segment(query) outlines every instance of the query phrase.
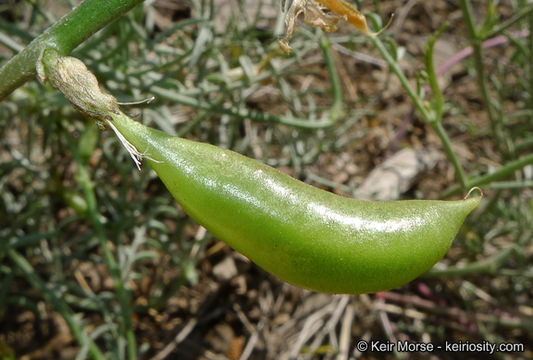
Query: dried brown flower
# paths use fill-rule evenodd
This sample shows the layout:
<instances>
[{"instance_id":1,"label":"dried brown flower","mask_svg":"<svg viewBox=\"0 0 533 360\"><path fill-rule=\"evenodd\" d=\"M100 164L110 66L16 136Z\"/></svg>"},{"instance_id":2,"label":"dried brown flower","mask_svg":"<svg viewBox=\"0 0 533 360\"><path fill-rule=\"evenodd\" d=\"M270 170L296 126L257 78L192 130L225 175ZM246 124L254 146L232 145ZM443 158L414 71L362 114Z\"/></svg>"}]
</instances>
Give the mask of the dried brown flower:
<instances>
[{"instance_id":1,"label":"dried brown flower","mask_svg":"<svg viewBox=\"0 0 533 360\"><path fill-rule=\"evenodd\" d=\"M285 19L286 27L286 34L279 42L281 48L286 54L292 50L288 43L293 34L295 27L296 18L302 13L304 14L304 22L310 25L319 27L323 30L329 32L333 32L337 30L337 24L339 20L344 19L357 28L365 34L371 36L379 34L371 32L368 27L365 16L359 11L343 0L294 0L289 8ZM329 10L332 13L325 12Z\"/></svg>"}]
</instances>

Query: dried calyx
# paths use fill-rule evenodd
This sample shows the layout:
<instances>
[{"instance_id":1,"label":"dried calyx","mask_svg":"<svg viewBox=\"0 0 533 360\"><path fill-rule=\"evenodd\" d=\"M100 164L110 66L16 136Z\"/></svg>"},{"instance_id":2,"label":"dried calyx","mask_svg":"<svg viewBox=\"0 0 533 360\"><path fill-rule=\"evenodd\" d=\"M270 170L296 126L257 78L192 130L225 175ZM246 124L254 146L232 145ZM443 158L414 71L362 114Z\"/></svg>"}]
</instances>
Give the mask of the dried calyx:
<instances>
[{"instance_id":1,"label":"dried calyx","mask_svg":"<svg viewBox=\"0 0 533 360\"><path fill-rule=\"evenodd\" d=\"M371 36L379 35L379 33L371 32L368 27L365 16L351 5L342 0L293 0L287 12L285 20L286 26L286 34L279 42L281 49L286 53L290 52L291 48L288 44L294 32L296 19L302 12L304 15L304 22L310 25L318 27L327 32L333 32L337 30L337 23L341 20L347 21L365 34ZM391 21L389 22L382 31L387 28Z\"/></svg>"},{"instance_id":2,"label":"dried calyx","mask_svg":"<svg viewBox=\"0 0 533 360\"><path fill-rule=\"evenodd\" d=\"M98 125L103 128L107 125L114 131L118 138L130 155L139 171L142 158L147 158L157 162L150 157L147 152L141 153L120 133L113 123L114 118L127 116L120 111L119 104L115 97L102 90L94 74L90 72L82 61L76 58L62 55L52 48L47 48L40 56L36 66L38 77L42 83L49 81L52 86L61 92L72 105L86 116L97 121ZM141 102L148 102L154 100L152 97ZM122 103L124 104L135 104L140 102Z\"/></svg>"},{"instance_id":3,"label":"dried calyx","mask_svg":"<svg viewBox=\"0 0 533 360\"><path fill-rule=\"evenodd\" d=\"M68 56L63 56L53 49L49 48L42 53L37 63L37 73L39 78L42 83L49 81L53 87L61 91L69 102L78 110L87 116L101 122L111 119L111 114L119 114L120 110L118 106L116 98L101 89L95 76L90 72L82 61L76 58Z\"/></svg>"}]
</instances>

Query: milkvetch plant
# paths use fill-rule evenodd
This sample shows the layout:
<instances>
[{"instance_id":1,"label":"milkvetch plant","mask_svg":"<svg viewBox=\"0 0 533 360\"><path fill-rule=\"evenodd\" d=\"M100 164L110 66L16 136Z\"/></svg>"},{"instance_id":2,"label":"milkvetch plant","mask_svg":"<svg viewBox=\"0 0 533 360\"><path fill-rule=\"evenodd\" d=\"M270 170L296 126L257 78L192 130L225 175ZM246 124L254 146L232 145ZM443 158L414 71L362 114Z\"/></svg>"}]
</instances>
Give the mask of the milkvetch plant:
<instances>
[{"instance_id":1,"label":"milkvetch plant","mask_svg":"<svg viewBox=\"0 0 533 360\"><path fill-rule=\"evenodd\" d=\"M82 61L66 55L93 33L141 1L115 0L87 0L36 39L0 69L0 99L37 74L62 92L75 108L115 133L140 169L143 158L147 161L190 215L213 233L269 271L295 285L327 292L360 293L395 287L409 281L427 269L445 253L464 217L479 202L479 196L453 202L413 201L386 203L368 203L339 197L305 185L262 164L227 150L170 136L142 125L123 114L115 97L103 91ZM77 53L99 77L108 81L107 88L118 97L156 95L160 100L192 107L199 115L178 130L180 135L187 134L209 114L218 114L238 127L242 119L285 125L267 128L283 131L288 128L299 136L306 133L298 129L335 129L337 134L351 126L349 116L342 111L343 93L334 58L337 45L351 46L351 36L336 37L331 44L325 34L302 31L307 40L293 39L298 56L280 58L275 38L260 48L263 60L231 62L230 71L210 73L191 87L190 77L182 81L183 69L191 73L206 71L203 56L211 50L200 41L216 34L209 31L212 18L200 16L177 24L172 30L192 25L186 35L173 37L184 40L172 49L153 47L145 32L146 44L136 42L136 50L178 54L177 71L167 71L173 62L136 63L127 71L106 61L116 50L93 52L93 44L105 44L106 35L101 33ZM107 331L85 326L79 319L78 300L50 290L64 279L41 281L35 258L50 266L30 247L22 248L26 240L35 243L58 234L37 233L12 225L12 234L30 231L28 235L5 244L0 253L8 257L15 273L25 278L34 290L61 314L82 349L95 358L109 358L112 350L101 353L102 331L117 337L116 357L135 359L137 352L134 330L138 322L130 315L140 308L133 309L127 273L121 266L121 238L116 236L106 208L114 195L102 199L102 193L115 192L116 183L94 186L105 167L87 161L96 146L96 139L88 149L65 136L83 124L70 119L70 114L56 124L61 128L56 138L66 146L58 150L62 156L66 147L76 165L75 190L59 185L52 195L63 200L90 224L82 235L84 245L101 252L112 277L119 306L112 300L102 313ZM459 181L443 197L467 191L471 186L487 184L498 192L489 206L497 206L505 190L532 186L521 177L523 168L533 163L532 154L516 158L532 145L526 140L508 153L502 166L484 175L468 176L463 170L442 122L448 115L433 67L433 48L438 36L433 36L427 45L426 68L431 94L410 87L405 68L399 66L393 39L369 38L411 98L420 116L437 132ZM294 103L295 111L287 116L275 116L263 111L248 110L247 95L233 97L223 93L224 89L248 89L271 79L289 80L290 65L316 49L318 40L328 72L334 105L320 116L309 116ZM303 13L303 21L327 31L332 31L345 19L370 36L364 15L344 1L293 1L286 16L287 30L279 45L287 52L297 16ZM505 108L491 99L489 86L495 78L484 77L482 54L487 37L505 33L509 41L518 41L506 33L506 29L532 14L533 5L519 5L516 15L500 24L492 17L477 29L469 0L459 2L469 28L478 82L491 106L493 129L498 131L498 112ZM504 231L513 234L520 231L516 244L487 259L431 270L426 276L461 276L484 273L493 274L504 266L515 266L512 262L527 244L530 218L519 214ZM159 216L150 214L156 201L150 193L150 201L130 209L113 204L113 219L129 211L128 226L137 221L145 226L138 213L154 222ZM152 177L154 173L132 174L125 171L130 165L120 161L102 146L105 166L107 159L122 175L122 190L130 186L129 179ZM160 112L145 110L145 120L154 122L168 134L175 130L154 120ZM55 248L53 269L61 269L60 261L70 261L71 256ZM143 38L143 28L135 21L124 28ZM515 269L504 269L510 280L523 276L518 265ZM58 109L58 102L40 101L38 107ZM100 294L84 295L88 303L101 301ZM121 38L120 49L129 54L129 43ZM516 176L514 181L496 183L495 179ZM56 164L56 158L50 157L50 167L41 169L41 175ZM168 36L166 31L157 35L155 43ZM504 142L512 143L508 133L501 132ZM133 179L137 194L144 188ZM23 99L27 94L19 92L12 99ZM89 175L91 166L97 168L92 179ZM226 64L225 53L216 54ZM157 300L163 305L168 297L163 296ZM483 229L490 227L480 222L476 225ZM2 164L2 172L13 164ZM174 218L181 215L172 207ZM236 148L231 141L223 146ZM467 236L460 236L462 242L469 241ZM310 155L304 163L312 163ZM352 186L343 186L348 193Z\"/></svg>"}]
</instances>

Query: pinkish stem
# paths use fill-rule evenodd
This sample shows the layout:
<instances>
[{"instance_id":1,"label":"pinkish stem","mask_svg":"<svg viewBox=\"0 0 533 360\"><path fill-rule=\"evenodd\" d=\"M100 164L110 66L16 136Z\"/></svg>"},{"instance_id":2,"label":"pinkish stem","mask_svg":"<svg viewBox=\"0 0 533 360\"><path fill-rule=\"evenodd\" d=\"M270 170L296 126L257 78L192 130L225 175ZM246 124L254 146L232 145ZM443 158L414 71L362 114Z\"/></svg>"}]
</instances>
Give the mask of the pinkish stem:
<instances>
[{"instance_id":1,"label":"pinkish stem","mask_svg":"<svg viewBox=\"0 0 533 360\"><path fill-rule=\"evenodd\" d=\"M437 76L440 76L447 72L452 67L473 54L473 48L470 46L463 49L450 58L437 68L435 72ZM524 38L529 36L530 32L527 28L523 30L510 32L510 36L500 35L487 40L482 43L482 47L485 49L505 44L509 42L509 37L516 39ZM395 151L397 145L403 138L407 132L407 126L415 112L411 111L404 119L400 127L397 132L397 134L389 146L389 150ZM425 89L429 91L429 86L425 85Z\"/></svg>"},{"instance_id":2,"label":"pinkish stem","mask_svg":"<svg viewBox=\"0 0 533 360\"><path fill-rule=\"evenodd\" d=\"M443 74L456 64L460 62L471 55L472 55L473 51L472 47L470 46L465 48L450 58L444 63L436 70L436 75L439 76ZM482 47L485 49L508 43L510 38L500 35L493 38L487 40L482 43ZM525 30L511 32L510 35L511 38L516 39L528 37L530 33L528 29L523 29Z\"/></svg>"}]
</instances>

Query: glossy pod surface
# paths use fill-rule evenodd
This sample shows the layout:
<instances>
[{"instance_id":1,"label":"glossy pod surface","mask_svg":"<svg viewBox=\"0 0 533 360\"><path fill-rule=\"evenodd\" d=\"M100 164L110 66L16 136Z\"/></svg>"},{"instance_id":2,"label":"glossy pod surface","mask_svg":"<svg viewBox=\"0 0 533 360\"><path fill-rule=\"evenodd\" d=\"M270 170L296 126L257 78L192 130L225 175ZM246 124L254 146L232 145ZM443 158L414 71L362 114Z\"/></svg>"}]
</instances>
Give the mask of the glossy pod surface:
<instances>
[{"instance_id":1,"label":"glossy pod surface","mask_svg":"<svg viewBox=\"0 0 533 360\"><path fill-rule=\"evenodd\" d=\"M328 293L366 293L391 289L405 284L428 270L445 255L465 218L479 203L480 197L457 201L433 201L425 200L378 202L365 202L339 196L303 183L259 162L230 151L207 144L169 136L161 132L144 126L125 117L114 117L113 124L141 153L146 151L153 160L150 164L185 211L213 234L266 270L290 283L301 287Z\"/></svg>"}]
</instances>

